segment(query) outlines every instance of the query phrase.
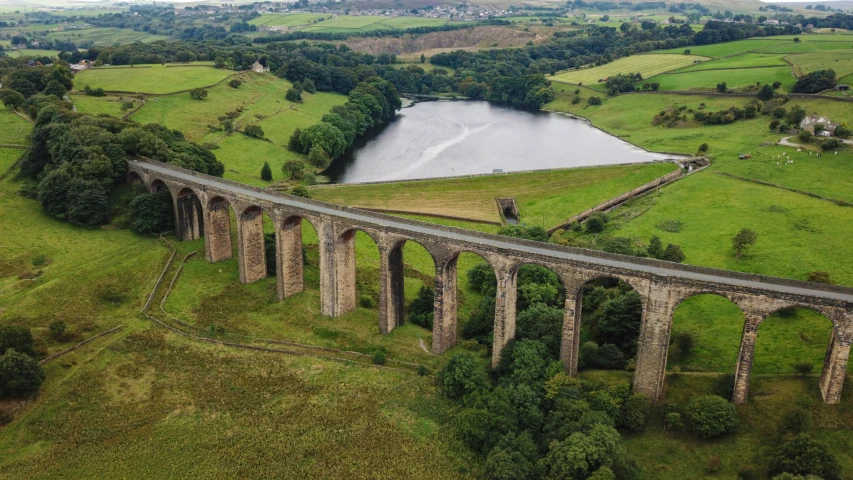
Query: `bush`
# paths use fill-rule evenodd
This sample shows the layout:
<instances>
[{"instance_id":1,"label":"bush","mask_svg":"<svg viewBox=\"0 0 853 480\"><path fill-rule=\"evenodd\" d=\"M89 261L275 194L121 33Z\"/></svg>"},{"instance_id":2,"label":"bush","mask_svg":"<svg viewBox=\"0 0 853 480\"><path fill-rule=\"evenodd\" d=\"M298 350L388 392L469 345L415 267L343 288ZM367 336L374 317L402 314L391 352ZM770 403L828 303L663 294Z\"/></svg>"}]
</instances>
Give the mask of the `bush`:
<instances>
[{"instance_id":1,"label":"bush","mask_svg":"<svg viewBox=\"0 0 853 480\"><path fill-rule=\"evenodd\" d=\"M800 408L796 408L783 416L778 427L780 437L788 434L799 434L808 430L811 425L811 415L809 411Z\"/></svg>"},{"instance_id":2,"label":"bush","mask_svg":"<svg viewBox=\"0 0 853 480\"><path fill-rule=\"evenodd\" d=\"M706 143L702 143L699 147L698 150L699 152L704 153L708 151L709 147L710 146Z\"/></svg>"},{"instance_id":3,"label":"bush","mask_svg":"<svg viewBox=\"0 0 853 480\"><path fill-rule=\"evenodd\" d=\"M658 259L662 260L677 263L682 263L686 258L686 256L682 249L679 245L672 244L668 244Z\"/></svg>"},{"instance_id":4,"label":"bush","mask_svg":"<svg viewBox=\"0 0 853 480\"><path fill-rule=\"evenodd\" d=\"M7 398L19 398L28 396L33 393L37 392L45 378L45 374L42 368L35 359L26 354L9 349L0 358L0 397Z\"/></svg>"},{"instance_id":5,"label":"bush","mask_svg":"<svg viewBox=\"0 0 853 480\"><path fill-rule=\"evenodd\" d=\"M665 415L665 423L666 429L673 430L680 430L684 428L684 423L681 414L674 412L670 412Z\"/></svg>"},{"instance_id":6,"label":"bush","mask_svg":"<svg viewBox=\"0 0 853 480\"><path fill-rule=\"evenodd\" d=\"M311 194L305 186L300 185L295 187L291 190L290 194L298 197L307 198L311 199Z\"/></svg>"},{"instance_id":7,"label":"bush","mask_svg":"<svg viewBox=\"0 0 853 480\"><path fill-rule=\"evenodd\" d=\"M300 92L295 88L291 88L286 91L285 99L290 102L296 103L300 103L302 100L302 96Z\"/></svg>"},{"instance_id":8,"label":"bush","mask_svg":"<svg viewBox=\"0 0 853 480\"><path fill-rule=\"evenodd\" d=\"M834 150L839 148L843 145L841 141L835 138L831 138L824 140L821 144L821 149L824 151L829 151Z\"/></svg>"},{"instance_id":9,"label":"bush","mask_svg":"<svg viewBox=\"0 0 853 480\"><path fill-rule=\"evenodd\" d=\"M479 389L485 385L484 373L479 363L473 355L469 353L462 353L452 357L445 365L442 369L440 377L446 395L451 398L459 398L465 395L473 392Z\"/></svg>"},{"instance_id":10,"label":"bush","mask_svg":"<svg viewBox=\"0 0 853 480\"><path fill-rule=\"evenodd\" d=\"M35 354L33 338L29 327L6 325L0 325L0 354L5 354L8 350L13 349L18 352L32 356L36 355Z\"/></svg>"},{"instance_id":11,"label":"bush","mask_svg":"<svg viewBox=\"0 0 853 480\"><path fill-rule=\"evenodd\" d=\"M625 364L625 357L623 352L619 348L612 344L603 344L598 350L595 364L598 368L612 370L620 370L624 368Z\"/></svg>"},{"instance_id":12,"label":"bush","mask_svg":"<svg viewBox=\"0 0 853 480\"><path fill-rule=\"evenodd\" d=\"M331 161L329 156L322 147L318 145L314 145L311 149L309 153L308 158L309 162L314 166L320 169L324 169L330 165Z\"/></svg>"},{"instance_id":13,"label":"bush","mask_svg":"<svg viewBox=\"0 0 853 480\"><path fill-rule=\"evenodd\" d=\"M588 104L591 105L601 105L602 101L600 97L596 96L590 96L588 99Z\"/></svg>"},{"instance_id":14,"label":"bush","mask_svg":"<svg viewBox=\"0 0 853 480\"><path fill-rule=\"evenodd\" d=\"M238 79L233 79L229 81L229 86L236 89L237 88L239 88L242 84L242 82Z\"/></svg>"},{"instance_id":15,"label":"bush","mask_svg":"<svg viewBox=\"0 0 853 480\"><path fill-rule=\"evenodd\" d=\"M633 432L638 432L644 430L649 411L650 403L647 397L641 394L633 394L623 401L617 419L617 425Z\"/></svg>"},{"instance_id":16,"label":"bush","mask_svg":"<svg viewBox=\"0 0 853 480\"><path fill-rule=\"evenodd\" d=\"M362 295L359 299L359 306L363 308L372 309L376 307L376 303L373 297L366 295Z\"/></svg>"},{"instance_id":17,"label":"bush","mask_svg":"<svg viewBox=\"0 0 853 480\"><path fill-rule=\"evenodd\" d=\"M419 290L417 297L410 302L406 309L407 319L409 322L432 331L433 325L434 293L433 289L423 284Z\"/></svg>"},{"instance_id":18,"label":"bush","mask_svg":"<svg viewBox=\"0 0 853 480\"><path fill-rule=\"evenodd\" d=\"M709 457L709 459L705 469L707 473L712 473L710 474L716 473L720 470L721 466L721 460L719 456L713 455Z\"/></svg>"},{"instance_id":19,"label":"bush","mask_svg":"<svg viewBox=\"0 0 853 480\"><path fill-rule=\"evenodd\" d=\"M688 332L678 332L674 337L673 342L678 349L678 353L682 356L686 356L690 354L695 344L695 337L692 333Z\"/></svg>"},{"instance_id":20,"label":"bush","mask_svg":"<svg viewBox=\"0 0 853 480\"><path fill-rule=\"evenodd\" d=\"M808 273L808 278L806 279L810 282L832 284L831 278L829 273L825 271L813 271Z\"/></svg>"},{"instance_id":21,"label":"bush","mask_svg":"<svg viewBox=\"0 0 853 480\"><path fill-rule=\"evenodd\" d=\"M686 407L685 414L690 430L695 434L703 438L711 438L732 432L739 422L734 406L722 397L710 395L694 398Z\"/></svg>"},{"instance_id":22,"label":"bush","mask_svg":"<svg viewBox=\"0 0 853 480\"><path fill-rule=\"evenodd\" d=\"M813 369L813 365L808 362L798 362L793 365L794 371L800 375L805 376L811 374Z\"/></svg>"},{"instance_id":23,"label":"bush","mask_svg":"<svg viewBox=\"0 0 853 480\"><path fill-rule=\"evenodd\" d=\"M206 89L202 88L197 88L190 90L190 96L192 99L201 101L207 98L208 96L208 92Z\"/></svg>"},{"instance_id":24,"label":"bush","mask_svg":"<svg viewBox=\"0 0 853 480\"><path fill-rule=\"evenodd\" d=\"M774 89L770 84L764 84L758 92L757 96L760 100L765 101L771 100L775 94Z\"/></svg>"},{"instance_id":25,"label":"bush","mask_svg":"<svg viewBox=\"0 0 853 480\"><path fill-rule=\"evenodd\" d=\"M723 93L727 92L727 86L726 82L721 82L716 85L716 88L718 92Z\"/></svg>"},{"instance_id":26,"label":"bush","mask_svg":"<svg viewBox=\"0 0 853 480\"><path fill-rule=\"evenodd\" d=\"M825 480L839 480L841 467L826 445L815 440L807 434L801 434L778 449L768 465L768 476L772 477L780 474L787 473L795 475L815 475Z\"/></svg>"},{"instance_id":27,"label":"bush","mask_svg":"<svg viewBox=\"0 0 853 480\"><path fill-rule=\"evenodd\" d=\"M258 125L252 124L253 125L248 125L244 128L244 132L247 136L255 138L264 138L265 133L262 128Z\"/></svg>"},{"instance_id":28,"label":"bush","mask_svg":"<svg viewBox=\"0 0 853 480\"><path fill-rule=\"evenodd\" d=\"M314 82L309 78L305 78L302 83L302 87L305 92L312 93L316 93L316 87Z\"/></svg>"},{"instance_id":29,"label":"bush","mask_svg":"<svg viewBox=\"0 0 853 480\"><path fill-rule=\"evenodd\" d=\"M589 341L584 343L580 346L578 358L578 369L590 368L594 366L597 360L599 347L594 341Z\"/></svg>"},{"instance_id":30,"label":"bush","mask_svg":"<svg viewBox=\"0 0 853 480\"><path fill-rule=\"evenodd\" d=\"M273 179L271 169L269 163L265 161L262 167L260 174L262 180L267 181L272 181Z\"/></svg>"},{"instance_id":31,"label":"bush","mask_svg":"<svg viewBox=\"0 0 853 480\"><path fill-rule=\"evenodd\" d=\"M386 353L382 350L376 350L373 354L371 358L372 362L377 365L384 365L386 362Z\"/></svg>"},{"instance_id":32,"label":"bush","mask_svg":"<svg viewBox=\"0 0 853 480\"><path fill-rule=\"evenodd\" d=\"M138 195L129 203L129 225L135 231L141 233L158 233L174 229L174 211L171 194L167 191L152 193L146 193Z\"/></svg>"},{"instance_id":33,"label":"bush","mask_svg":"<svg viewBox=\"0 0 853 480\"><path fill-rule=\"evenodd\" d=\"M49 332L51 337L57 341L61 340L63 336L66 329L66 325L62 320L58 320L53 322L49 325Z\"/></svg>"},{"instance_id":34,"label":"bush","mask_svg":"<svg viewBox=\"0 0 853 480\"><path fill-rule=\"evenodd\" d=\"M590 215L584 222L585 228L588 233L599 233L604 231L605 227L609 220L609 219L604 213L597 212Z\"/></svg>"}]
</instances>

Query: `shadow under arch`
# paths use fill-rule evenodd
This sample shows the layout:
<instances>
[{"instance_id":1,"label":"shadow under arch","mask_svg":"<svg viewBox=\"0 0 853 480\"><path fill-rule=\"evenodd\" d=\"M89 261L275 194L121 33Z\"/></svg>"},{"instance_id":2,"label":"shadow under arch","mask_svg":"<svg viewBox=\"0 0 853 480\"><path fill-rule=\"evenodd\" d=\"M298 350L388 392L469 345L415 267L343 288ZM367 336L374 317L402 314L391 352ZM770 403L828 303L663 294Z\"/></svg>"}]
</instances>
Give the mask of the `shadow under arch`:
<instances>
[{"instance_id":1,"label":"shadow under arch","mask_svg":"<svg viewBox=\"0 0 853 480\"><path fill-rule=\"evenodd\" d=\"M612 275L602 274L587 278L568 295L566 301L566 312L560 351L560 359L569 374L573 376L580 370L587 368L614 369L623 369L637 354L639 337L644 319L644 300L639 287L632 280ZM582 341L596 343L594 345L582 346Z\"/></svg>"},{"instance_id":2,"label":"shadow under arch","mask_svg":"<svg viewBox=\"0 0 853 480\"><path fill-rule=\"evenodd\" d=\"M152 179L148 187L148 188L151 193L155 193L165 191L171 191L168 186L163 180L157 179Z\"/></svg>"},{"instance_id":3,"label":"shadow under arch","mask_svg":"<svg viewBox=\"0 0 853 480\"><path fill-rule=\"evenodd\" d=\"M202 205L199 196L191 188L182 188L178 193L175 200L176 220L176 234L179 239L183 241L195 240L204 236L204 222Z\"/></svg>"},{"instance_id":4,"label":"shadow under arch","mask_svg":"<svg viewBox=\"0 0 853 480\"><path fill-rule=\"evenodd\" d=\"M456 253L442 265L437 265L437 276L436 280L432 350L434 354L441 354L456 345L460 333L465 340L474 340L483 345L491 347L495 317L496 274L494 268L486 257L474 251L465 250ZM459 329L459 321L460 313L463 318L467 318ZM464 277L459 275L460 271L465 272Z\"/></svg>"},{"instance_id":5,"label":"shadow under arch","mask_svg":"<svg viewBox=\"0 0 853 480\"><path fill-rule=\"evenodd\" d=\"M733 378L736 371L746 317L740 306L728 296L719 293L702 291L693 293L682 298L673 308L671 326L665 368L677 367L686 371L717 373ZM726 389L731 387L720 385Z\"/></svg>"}]
</instances>

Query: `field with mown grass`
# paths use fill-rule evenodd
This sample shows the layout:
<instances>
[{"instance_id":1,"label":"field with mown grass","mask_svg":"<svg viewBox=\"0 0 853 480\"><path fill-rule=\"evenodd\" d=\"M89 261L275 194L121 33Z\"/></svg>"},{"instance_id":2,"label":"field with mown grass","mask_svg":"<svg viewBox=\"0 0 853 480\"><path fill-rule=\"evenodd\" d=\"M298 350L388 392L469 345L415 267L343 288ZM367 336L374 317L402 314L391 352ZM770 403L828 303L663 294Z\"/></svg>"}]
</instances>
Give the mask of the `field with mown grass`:
<instances>
[{"instance_id":1,"label":"field with mown grass","mask_svg":"<svg viewBox=\"0 0 853 480\"><path fill-rule=\"evenodd\" d=\"M169 40L170 36L150 34L146 32L140 32L127 28L100 27L96 28L91 28L74 30L56 31L48 33L47 37L52 40L61 40L72 41L78 44L90 42L97 46L109 46L117 44L125 44L137 42L148 43L163 40Z\"/></svg>"},{"instance_id":2,"label":"field with mown grass","mask_svg":"<svg viewBox=\"0 0 853 480\"><path fill-rule=\"evenodd\" d=\"M295 27L310 24L318 20L331 18L331 15L308 13L299 13L297 14L264 14L249 21L251 25L280 26Z\"/></svg>"},{"instance_id":3,"label":"field with mown grass","mask_svg":"<svg viewBox=\"0 0 853 480\"><path fill-rule=\"evenodd\" d=\"M87 84L92 88L102 88L107 91L115 91L157 94L167 94L202 87L207 87L215 84L229 76L232 71L204 66L189 66L168 68L162 65L141 65L133 67L129 66L125 68L92 68L75 75L74 88L81 92Z\"/></svg>"},{"instance_id":4,"label":"field with mown grass","mask_svg":"<svg viewBox=\"0 0 853 480\"><path fill-rule=\"evenodd\" d=\"M312 188L312 196L317 199L337 203L362 207L399 210L428 215L439 214L477 220L500 221L498 209L494 199L514 197L519 207L521 221L532 225L550 227L602 202L673 171L677 167L670 163L637 164L637 165L554 170L506 175L494 175L440 180Z\"/></svg>"},{"instance_id":5,"label":"field with mown grass","mask_svg":"<svg viewBox=\"0 0 853 480\"><path fill-rule=\"evenodd\" d=\"M29 57L43 57L56 58L61 51L55 50L29 49L16 50L10 49L3 52L7 55L12 58Z\"/></svg>"},{"instance_id":6,"label":"field with mown grass","mask_svg":"<svg viewBox=\"0 0 853 480\"><path fill-rule=\"evenodd\" d=\"M742 88L755 85L760 82L762 84L771 84L777 81L781 82L785 90L790 90L796 81L789 66L780 66L765 68L745 68L722 70L709 70L681 73L671 73L659 75L645 80L645 82L658 82L661 90L677 90L681 91L700 90L715 91L718 83L725 82L728 89Z\"/></svg>"},{"instance_id":7,"label":"field with mown grass","mask_svg":"<svg viewBox=\"0 0 853 480\"><path fill-rule=\"evenodd\" d=\"M779 54L766 54L744 53L733 56L702 62L698 64L688 66L675 71L679 73L683 72L725 69L759 67L786 66L786 64Z\"/></svg>"},{"instance_id":8,"label":"field with mown grass","mask_svg":"<svg viewBox=\"0 0 853 480\"><path fill-rule=\"evenodd\" d=\"M796 76L802 76L817 70L828 69L833 69L836 73L836 78L840 79L848 75L853 74L853 48L848 48L847 50L831 51L816 53L799 54L786 56L785 59L793 64L793 71Z\"/></svg>"},{"instance_id":9,"label":"field with mown grass","mask_svg":"<svg viewBox=\"0 0 853 480\"><path fill-rule=\"evenodd\" d=\"M19 116L7 106L0 105L0 144L19 145L23 145L27 144L26 138L31 129L31 124Z\"/></svg>"},{"instance_id":10,"label":"field with mown grass","mask_svg":"<svg viewBox=\"0 0 853 480\"><path fill-rule=\"evenodd\" d=\"M616 74L640 73L644 79L689 65L696 61L702 61L706 58L693 55L673 54L648 54L646 55L635 55L621 58L609 63L596 67L560 72L548 78L554 81L573 84L593 84Z\"/></svg>"},{"instance_id":11,"label":"field with mown grass","mask_svg":"<svg viewBox=\"0 0 853 480\"><path fill-rule=\"evenodd\" d=\"M696 46L682 47L664 50L659 50L655 53L662 53L683 54L685 50L691 50L689 54L715 58L726 57L740 53L762 50L781 44L793 43L793 40L786 40L775 37L767 37L759 39L755 38L715 44Z\"/></svg>"}]
</instances>

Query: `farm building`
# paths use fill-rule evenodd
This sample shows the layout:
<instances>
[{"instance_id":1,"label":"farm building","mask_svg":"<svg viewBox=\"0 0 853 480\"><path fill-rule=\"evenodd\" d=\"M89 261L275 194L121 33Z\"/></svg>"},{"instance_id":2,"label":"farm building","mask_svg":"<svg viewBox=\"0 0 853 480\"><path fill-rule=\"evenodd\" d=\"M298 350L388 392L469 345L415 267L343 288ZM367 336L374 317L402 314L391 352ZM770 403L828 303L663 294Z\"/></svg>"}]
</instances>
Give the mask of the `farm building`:
<instances>
[{"instance_id":1,"label":"farm building","mask_svg":"<svg viewBox=\"0 0 853 480\"><path fill-rule=\"evenodd\" d=\"M821 136L830 136L834 135L835 130L838 124L832 123L828 117L815 115L811 115L806 117L801 121L800 128L803 130L808 131Z\"/></svg>"}]
</instances>

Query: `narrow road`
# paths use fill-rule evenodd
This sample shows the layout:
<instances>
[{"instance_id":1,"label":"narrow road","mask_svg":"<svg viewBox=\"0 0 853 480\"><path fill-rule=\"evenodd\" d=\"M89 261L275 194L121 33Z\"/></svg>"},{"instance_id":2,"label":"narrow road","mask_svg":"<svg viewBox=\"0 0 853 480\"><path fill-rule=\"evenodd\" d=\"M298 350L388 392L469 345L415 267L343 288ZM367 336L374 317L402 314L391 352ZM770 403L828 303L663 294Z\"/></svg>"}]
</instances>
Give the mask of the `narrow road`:
<instances>
[{"instance_id":1,"label":"narrow road","mask_svg":"<svg viewBox=\"0 0 853 480\"><path fill-rule=\"evenodd\" d=\"M776 144L783 146L791 147L796 148L802 148L804 145L796 143L789 141L792 136L784 137ZM853 145L853 140L837 138L838 137L827 137L830 138L835 138L841 142L849 145Z\"/></svg>"},{"instance_id":2,"label":"narrow road","mask_svg":"<svg viewBox=\"0 0 853 480\"><path fill-rule=\"evenodd\" d=\"M666 262L651 261L629 256L611 254L559 246L551 244L516 240L512 238L422 223L410 223L394 217L372 213L312 200L306 201L299 200L295 197L279 195L268 191L257 191L253 187L193 172L175 169L167 165L141 160L134 160L131 165L146 170L163 179L171 179L191 185L200 185L206 189L217 190L265 201L283 207L293 207L362 224L393 229L402 234L410 233L414 236L431 236L460 246L487 247L505 252L510 255L522 256L535 255L552 259L557 263L561 261L580 262L605 267L627 270L664 277L675 277L694 282L714 283L755 290L759 290L846 302L853 307L853 289L819 289L806 282L753 275L708 268L690 266Z\"/></svg>"}]
</instances>

